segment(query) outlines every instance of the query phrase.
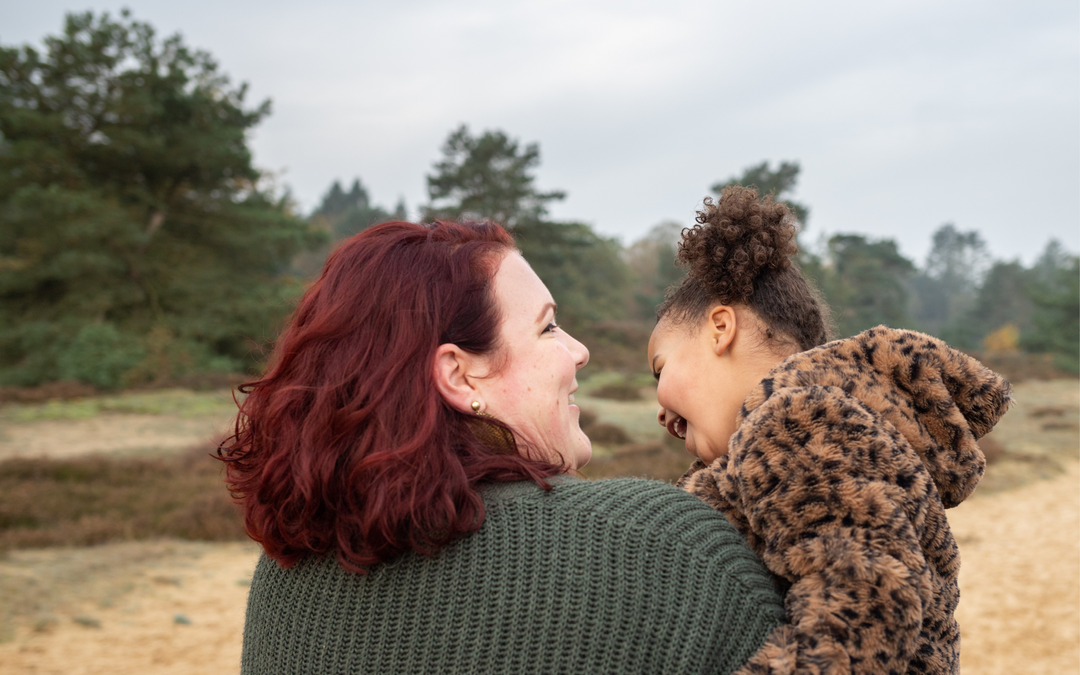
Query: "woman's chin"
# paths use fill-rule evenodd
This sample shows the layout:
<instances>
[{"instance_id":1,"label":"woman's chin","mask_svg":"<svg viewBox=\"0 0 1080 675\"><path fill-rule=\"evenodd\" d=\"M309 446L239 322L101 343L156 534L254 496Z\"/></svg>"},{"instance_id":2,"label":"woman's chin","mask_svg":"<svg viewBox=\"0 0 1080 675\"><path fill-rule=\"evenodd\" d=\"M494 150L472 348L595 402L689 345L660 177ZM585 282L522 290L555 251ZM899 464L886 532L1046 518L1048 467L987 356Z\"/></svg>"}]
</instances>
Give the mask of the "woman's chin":
<instances>
[{"instance_id":1,"label":"woman's chin","mask_svg":"<svg viewBox=\"0 0 1080 675\"><path fill-rule=\"evenodd\" d=\"M575 461L575 469L579 469L585 466L591 460L592 450L591 441L585 433L578 428L577 432L579 436L579 445L574 455Z\"/></svg>"}]
</instances>

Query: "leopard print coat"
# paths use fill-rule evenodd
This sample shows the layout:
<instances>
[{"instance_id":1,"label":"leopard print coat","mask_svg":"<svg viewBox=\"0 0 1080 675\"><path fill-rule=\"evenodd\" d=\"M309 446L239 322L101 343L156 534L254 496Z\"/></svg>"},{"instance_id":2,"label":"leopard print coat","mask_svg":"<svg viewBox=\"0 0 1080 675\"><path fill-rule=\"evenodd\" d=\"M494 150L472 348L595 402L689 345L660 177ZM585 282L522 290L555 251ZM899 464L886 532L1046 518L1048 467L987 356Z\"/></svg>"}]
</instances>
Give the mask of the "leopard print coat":
<instances>
[{"instance_id":1,"label":"leopard print coat","mask_svg":"<svg viewBox=\"0 0 1080 675\"><path fill-rule=\"evenodd\" d=\"M728 452L707 466L698 460L679 484L723 513L740 530L786 591L787 624L772 633L764 647L739 671L740 675L959 673L960 632L954 614L958 601L959 552L944 513L970 496L984 472L985 459L976 442L1001 418L1011 403L1009 383L974 360L929 335L881 327L789 357L760 382L744 402Z\"/></svg>"}]
</instances>

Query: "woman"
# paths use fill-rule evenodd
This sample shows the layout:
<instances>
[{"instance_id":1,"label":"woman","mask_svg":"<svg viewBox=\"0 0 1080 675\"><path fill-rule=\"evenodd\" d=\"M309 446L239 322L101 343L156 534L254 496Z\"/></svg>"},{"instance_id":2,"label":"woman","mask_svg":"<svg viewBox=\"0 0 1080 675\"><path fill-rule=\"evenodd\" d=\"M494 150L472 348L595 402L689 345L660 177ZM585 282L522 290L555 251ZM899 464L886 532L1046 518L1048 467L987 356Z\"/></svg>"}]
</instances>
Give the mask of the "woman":
<instances>
[{"instance_id":1,"label":"woman","mask_svg":"<svg viewBox=\"0 0 1080 675\"><path fill-rule=\"evenodd\" d=\"M248 533L265 548L250 591L242 661L243 673L448 672L509 673L729 673L750 656L782 618L781 603L767 574L723 517L671 485L639 480L588 482L570 476L590 457L591 445L578 426L576 371L588 361L588 350L555 324L555 304L546 288L497 225L441 223L427 226L396 222L373 227L347 241L330 258L277 343L272 364L264 377L245 386L235 437L223 450L231 486L243 506Z\"/></svg>"},{"instance_id":2,"label":"woman","mask_svg":"<svg viewBox=\"0 0 1080 675\"><path fill-rule=\"evenodd\" d=\"M1006 411L1010 401L1008 383L973 359L924 334L881 327L825 345L824 309L793 261L795 225L786 207L743 187L731 187L715 203L707 199L694 227L684 233L679 256L690 272L661 306L649 346L649 361L658 381L659 421L700 459L680 484L727 516L786 587L788 621L750 661L743 673L795 675L829 673L959 673L959 635L954 613L958 599L959 554L944 512L970 495L983 473L984 458L976 443Z\"/></svg>"}]
</instances>

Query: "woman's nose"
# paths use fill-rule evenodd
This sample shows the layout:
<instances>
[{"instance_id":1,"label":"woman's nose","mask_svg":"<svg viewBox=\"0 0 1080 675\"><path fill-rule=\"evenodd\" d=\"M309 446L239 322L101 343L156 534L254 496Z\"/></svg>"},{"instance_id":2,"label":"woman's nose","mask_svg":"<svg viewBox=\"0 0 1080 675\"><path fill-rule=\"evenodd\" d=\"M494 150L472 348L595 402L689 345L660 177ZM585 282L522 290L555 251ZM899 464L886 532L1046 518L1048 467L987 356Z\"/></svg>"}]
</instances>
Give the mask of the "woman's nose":
<instances>
[{"instance_id":1,"label":"woman's nose","mask_svg":"<svg viewBox=\"0 0 1080 675\"><path fill-rule=\"evenodd\" d=\"M659 407L657 415L657 420L660 426L667 427L666 419L667 413L664 407Z\"/></svg>"},{"instance_id":2,"label":"woman's nose","mask_svg":"<svg viewBox=\"0 0 1080 675\"><path fill-rule=\"evenodd\" d=\"M563 332L568 341L567 347L575 361L576 369L580 369L588 363L590 356L589 350L580 342L568 334Z\"/></svg>"}]
</instances>

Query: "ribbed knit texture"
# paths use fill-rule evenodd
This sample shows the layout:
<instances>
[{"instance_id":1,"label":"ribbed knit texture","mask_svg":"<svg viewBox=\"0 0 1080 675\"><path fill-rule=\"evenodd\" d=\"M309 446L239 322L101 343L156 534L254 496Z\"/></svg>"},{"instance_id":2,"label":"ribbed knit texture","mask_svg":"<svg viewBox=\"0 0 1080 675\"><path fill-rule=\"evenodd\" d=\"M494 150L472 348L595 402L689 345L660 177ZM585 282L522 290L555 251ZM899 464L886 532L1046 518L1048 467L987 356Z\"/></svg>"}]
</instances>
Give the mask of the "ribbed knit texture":
<instances>
[{"instance_id":1,"label":"ribbed knit texture","mask_svg":"<svg viewBox=\"0 0 1080 675\"><path fill-rule=\"evenodd\" d=\"M247 675L370 673L731 673L762 645L768 632L783 621L783 608L770 577L742 539L721 515L690 495L664 483L633 479L598 481L559 478L549 493L530 483L497 484L482 489L488 515L480 531L460 539L430 558L411 553L362 575L345 572L333 558L311 559L285 571L265 556L259 561L249 596L241 672Z\"/></svg>"}]
</instances>

